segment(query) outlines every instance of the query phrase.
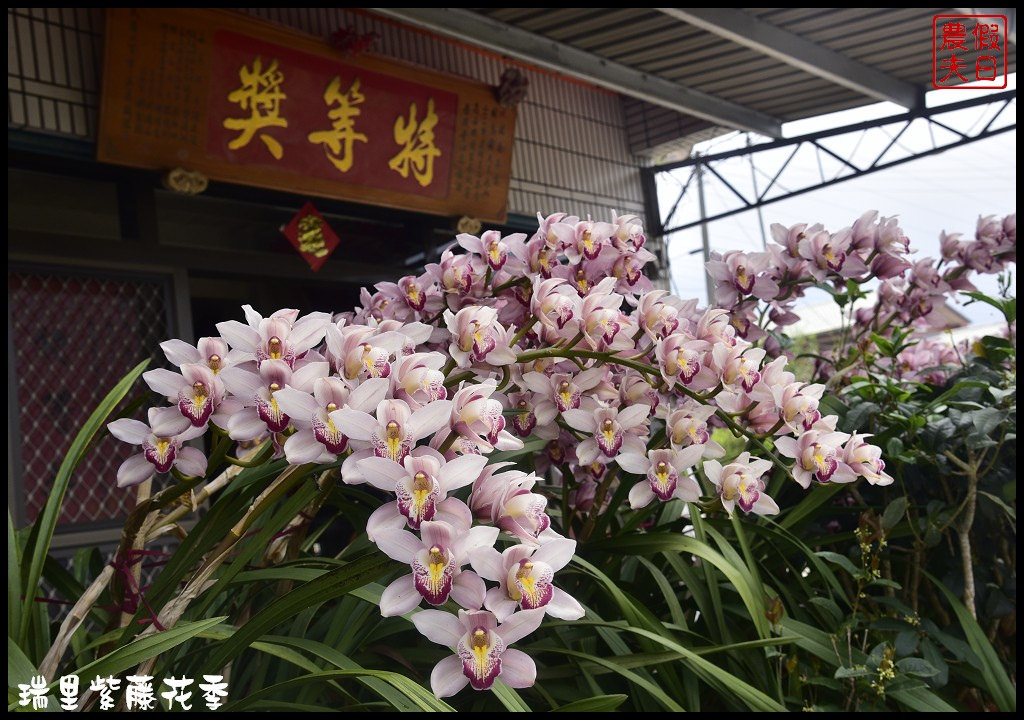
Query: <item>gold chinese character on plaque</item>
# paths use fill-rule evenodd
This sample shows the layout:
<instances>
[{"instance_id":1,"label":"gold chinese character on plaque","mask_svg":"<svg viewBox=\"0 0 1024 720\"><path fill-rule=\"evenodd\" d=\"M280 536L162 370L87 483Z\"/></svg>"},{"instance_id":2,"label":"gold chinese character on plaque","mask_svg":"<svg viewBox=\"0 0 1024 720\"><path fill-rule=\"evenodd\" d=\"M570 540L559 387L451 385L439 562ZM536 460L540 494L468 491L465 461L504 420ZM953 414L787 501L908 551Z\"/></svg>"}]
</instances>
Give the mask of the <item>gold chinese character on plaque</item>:
<instances>
[{"instance_id":1,"label":"gold chinese character on plaque","mask_svg":"<svg viewBox=\"0 0 1024 720\"><path fill-rule=\"evenodd\" d=\"M354 159L353 148L356 141L367 142L367 135L355 131L355 120L362 112L357 106L365 102L365 97L360 91L360 81L357 77L345 92L341 92L341 78L337 75L328 86L323 95L324 102L328 107L337 105L327 113L332 122L332 129L309 133L307 138L310 143L323 145L328 160L341 172L347 172L352 166Z\"/></svg>"},{"instance_id":2,"label":"gold chinese character on plaque","mask_svg":"<svg viewBox=\"0 0 1024 720\"><path fill-rule=\"evenodd\" d=\"M288 121L280 115L281 101L287 98L281 89L285 74L278 69L278 61L274 59L264 71L262 58L256 57L250 68L244 65L239 70L240 87L229 93L228 100L239 105L241 110L250 112L249 117L237 118L228 118L223 121L223 128L240 131L239 135L227 144L232 151L247 146L257 134L274 158L280 160L283 154L283 149L280 143L270 135L259 131L272 127L288 127Z\"/></svg>"},{"instance_id":3,"label":"gold chinese character on plaque","mask_svg":"<svg viewBox=\"0 0 1024 720\"><path fill-rule=\"evenodd\" d=\"M434 108L434 99L429 98L426 115L421 122L417 122L417 106L415 102L411 103L408 120L400 115L396 120L393 129L395 143L403 147L389 162L389 167L405 178L409 177L410 170L418 183L423 187L427 187L433 181L433 172L434 160L441 155L441 151L435 144L434 130L439 120Z\"/></svg>"}]
</instances>

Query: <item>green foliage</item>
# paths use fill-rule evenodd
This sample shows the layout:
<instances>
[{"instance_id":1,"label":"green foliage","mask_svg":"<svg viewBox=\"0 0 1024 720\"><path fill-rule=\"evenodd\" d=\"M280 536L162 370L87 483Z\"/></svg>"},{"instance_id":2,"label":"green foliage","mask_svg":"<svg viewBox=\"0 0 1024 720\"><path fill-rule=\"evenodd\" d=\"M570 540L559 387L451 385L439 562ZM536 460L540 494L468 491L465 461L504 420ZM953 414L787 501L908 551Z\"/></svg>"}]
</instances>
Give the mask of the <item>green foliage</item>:
<instances>
[{"instance_id":1,"label":"green foliage","mask_svg":"<svg viewBox=\"0 0 1024 720\"><path fill-rule=\"evenodd\" d=\"M442 702L428 691L431 669L448 651L424 641L407 617L382 618L378 606L383 585L405 571L375 551L360 529L382 499L372 489L338 484L338 466L290 466L263 455L218 487L145 593L146 601L125 614L123 580L103 584L53 663L57 674L123 674L141 667L156 677L209 675L231 668L229 710L553 711L573 712L849 710L853 711L1015 710L1015 348L1003 338L983 338L970 362L942 383L906 382L885 368L915 341L903 331L872 338L872 357L822 400L821 411L840 415L840 430L872 433L896 482L889 487L828 485L806 493L778 472L770 487L784 511L775 518L730 518L715 503L629 508L625 495L637 478L624 475L608 485L607 509L587 520L557 511L561 493L547 487L555 528L580 539L576 558L558 575L558 584L587 608L586 618L571 623L547 618L542 630L516 645L538 663L537 684L517 691L498 681L490 693L466 692ZM46 558L65 489L92 440L143 369L138 367L110 393L77 436L38 522L27 533L8 522L9 687L26 680L64 631L33 598L42 577L70 604L80 600L103 570L98 552L79 553L70 571ZM157 518L176 520L198 480L185 479L138 506L118 555ZM212 449L207 484L229 472L228 442L222 437ZM745 450L747 441L722 428L714 434L730 459ZM329 539L326 527L351 520L341 541ZM522 460L523 452L497 453L493 460ZM1015 304L997 304L1008 319L1015 318ZM855 299L859 289L849 286L839 299ZM530 441L526 452L541 449L544 441ZM16 692L8 694L10 709L18 709ZM154 613L166 629L155 631Z\"/></svg>"}]
</instances>

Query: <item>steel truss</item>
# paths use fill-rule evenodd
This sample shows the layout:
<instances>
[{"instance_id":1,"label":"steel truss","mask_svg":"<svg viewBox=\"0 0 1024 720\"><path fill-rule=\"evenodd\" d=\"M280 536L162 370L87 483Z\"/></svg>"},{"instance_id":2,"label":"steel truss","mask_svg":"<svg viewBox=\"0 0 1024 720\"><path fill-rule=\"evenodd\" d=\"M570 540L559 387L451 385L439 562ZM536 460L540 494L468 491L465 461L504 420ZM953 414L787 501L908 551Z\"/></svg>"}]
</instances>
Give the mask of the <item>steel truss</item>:
<instances>
[{"instance_id":1,"label":"steel truss","mask_svg":"<svg viewBox=\"0 0 1024 720\"><path fill-rule=\"evenodd\" d=\"M678 178L681 187L678 197L663 220L655 207L649 208L648 217L659 219L654 236L664 236L869 174L1016 129L1016 122L996 126L996 122L1008 107L1015 104L1016 90L1004 92L932 108L927 108L783 140L773 141L725 152L693 157L686 160L647 168L648 188L652 188L654 179L658 174L689 169L686 179ZM823 145L823 140L859 133L858 144L870 130L884 130L893 125L882 151L869 153L867 161L855 162L856 149L845 157ZM699 203L698 218L690 220L681 219L672 224L685 202L703 190L700 186L709 182L727 190L729 208L709 214L703 211L703 198ZM808 149L817 162L818 180L809 184L783 185L784 173L798 155L808 156ZM938 118L963 110L983 106L995 107L995 112L979 130L977 120L967 130L955 129L955 120L944 122ZM928 125L931 148L908 150L899 142L911 125L920 120ZM766 180L763 189L758 188L757 171L751 176L759 158L774 152L777 158L780 150L789 154L773 174L761 173ZM833 166L838 162L838 168L830 177L824 170L823 158L830 158ZM947 137L945 142L936 139L936 130ZM728 162L737 158L748 159L748 163ZM895 148L909 154L900 155L890 151ZM982 119L988 111L986 107L981 114Z\"/></svg>"}]
</instances>

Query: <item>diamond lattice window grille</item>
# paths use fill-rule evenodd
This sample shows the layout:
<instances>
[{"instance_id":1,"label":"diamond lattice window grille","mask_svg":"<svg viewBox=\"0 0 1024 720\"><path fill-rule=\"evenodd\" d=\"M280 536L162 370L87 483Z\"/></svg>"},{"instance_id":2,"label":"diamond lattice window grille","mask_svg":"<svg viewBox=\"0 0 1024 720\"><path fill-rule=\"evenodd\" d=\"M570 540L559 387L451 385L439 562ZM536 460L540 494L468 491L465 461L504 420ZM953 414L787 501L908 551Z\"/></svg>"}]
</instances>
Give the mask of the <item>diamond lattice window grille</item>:
<instances>
[{"instance_id":1,"label":"diamond lattice window grille","mask_svg":"<svg viewBox=\"0 0 1024 720\"><path fill-rule=\"evenodd\" d=\"M17 503L19 526L34 521L43 506L58 469L75 435L106 393L139 361L152 356L155 368L164 362L158 344L170 335L169 285L166 279L91 275L57 270L9 270L9 324L15 381L8 408L12 420L17 412L17 436L12 440L20 446L20 496ZM73 474L58 524L64 529L103 526L123 519L134 502L134 494L116 487L116 470L136 449L101 431L94 446ZM125 404L148 390L141 381L129 394ZM145 419L142 407L131 416Z\"/></svg>"}]
</instances>

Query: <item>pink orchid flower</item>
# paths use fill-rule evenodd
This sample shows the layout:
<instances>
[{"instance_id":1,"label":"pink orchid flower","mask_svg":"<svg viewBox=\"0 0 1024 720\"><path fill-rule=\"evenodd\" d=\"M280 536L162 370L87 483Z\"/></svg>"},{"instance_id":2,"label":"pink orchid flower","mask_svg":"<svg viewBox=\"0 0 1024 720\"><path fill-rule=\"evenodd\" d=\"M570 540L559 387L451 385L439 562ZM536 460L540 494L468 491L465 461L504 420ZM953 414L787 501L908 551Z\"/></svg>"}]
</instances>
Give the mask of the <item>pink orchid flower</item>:
<instances>
[{"instance_id":1,"label":"pink orchid flower","mask_svg":"<svg viewBox=\"0 0 1024 720\"><path fill-rule=\"evenodd\" d=\"M714 369L726 387L737 384L746 392L750 393L761 378L759 370L761 362L766 354L763 348L751 347L748 343L738 343L732 347L720 344L714 347L711 354Z\"/></svg>"},{"instance_id":2,"label":"pink orchid flower","mask_svg":"<svg viewBox=\"0 0 1024 720\"><path fill-rule=\"evenodd\" d=\"M842 461L849 465L854 472L863 477L871 484L885 486L893 483L894 479L884 471L885 463L881 458L881 449L865 442L868 435L854 433L843 447Z\"/></svg>"},{"instance_id":3,"label":"pink orchid flower","mask_svg":"<svg viewBox=\"0 0 1024 720\"><path fill-rule=\"evenodd\" d=\"M542 279L538 277L534 279L533 291L530 302L530 309L534 317L538 319L542 327L553 337L569 339L575 336L579 330L579 322L582 306L582 301L578 293L562 278Z\"/></svg>"},{"instance_id":4,"label":"pink orchid flower","mask_svg":"<svg viewBox=\"0 0 1024 720\"><path fill-rule=\"evenodd\" d=\"M524 545L515 545L500 553L493 548L481 548L470 554L471 565L479 576L487 580L498 582L499 586L487 591L484 606L493 613L498 621L502 622L512 615L518 606L525 610L543 608L548 615L565 620L575 620L584 616L584 609L572 596L552 584L554 573L563 568L571 560L576 548L576 540L560 538L545 543L539 547Z\"/></svg>"},{"instance_id":5,"label":"pink orchid flower","mask_svg":"<svg viewBox=\"0 0 1024 720\"><path fill-rule=\"evenodd\" d=\"M210 368L207 364L194 363L181 365L180 374L164 369L157 369L143 373L143 379L151 389L176 403L180 413L195 427L204 428L225 400L226 390L222 381ZM237 403L233 409L241 409Z\"/></svg>"},{"instance_id":6,"label":"pink orchid flower","mask_svg":"<svg viewBox=\"0 0 1024 720\"><path fill-rule=\"evenodd\" d=\"M490 307L476 305L462 308L456 315L447 309L444 314L446 325L454 341L449 346L449 352L460 368L466 368L475 363L484 363L494 366L501 366L515 362L516 354L509 346L509 338L506 329L497 321L497 311Z\"/></svg>"},{"instance_id":7,"label":"pink orchid flower","mask_svg":"<svg viewBox=\"0 0 1024 720\"><path fill-rule=\"evenodd\" d=\"M206 473L207 459L201 450L183 445L186 441L199 437L205 432L205 428L192 426L187 418L183 417L176 408L151 408L148 412L148 424L134 419L122 418L108 424L107 428L118 440L142 447L143 452L130 457L122 463L117 472L117 483L120 488L139 484L150 478L156 473L167 473L175 466L186 475L200 477Z\"/></svg>"},{"instance_id":8,"label":"pink orchid flower","mask_svg":"<svg viewBox=\"0 0 1024 720\"><path fill-rule=\"evenodd\" d=\"M341 408L330 413L330 418L339 430L350 438L370 443L373 455L401 464L419 440L434 433L447 424L453 403L447 400L436 400L414 411L403 400L385 399L378 404L375 418L365 412L349 408ZM345 482L354 481L346 477Z\"/></svg>"},{"instance_id":9,"label":"pink orchid flower","mask_svg":"<svg viewBox=\"0 0 1024 720\"><path fill-rule=\"evenodd\" d=\"M692 445L680 451L667 449L651 450L645 454L633 453L623 453L615 460L627 472L645 476L644 480L632 487L629 493L629 499L632 509L638 509L646 506L656 498L663 503L675 498L694 503L699 500L701 492L699 483L686 471L700 460L703 452L703 445Z\"/></svg>"},{"instance_id":10,"label":"pink orchid flower","mask_svg":"<svg viewBox=\"0 0 1024 720\"><path fill-rule=\"evenodd\" d=\"M666 421L666 430L671 448L677 450L690 446L700 446L703 450L703 456L707 458L718 458L725 454L724 448L717 442L712 439L708 426L708 421L715 412L715 407L706 405L700 405L693 401L689 401L676 410L670 413Z\"/></svg>"},{"instance_id":11,"label":"pink orchid flower","mask_svg":"<svg viewBox=\"0 0 1024 720\"><path fill-rule=\"evenodd\" d=\"M397 362L392 378L395 398L406 401L414 410L432 402L448 398L444 383L445 377L441 370L447 359L442 353L433 352L431 353L415 353L407 355Z\"/></svg>"},{"instance_id":12,"label":"pink orchid flower","mask_svg":"<svg viewBox=\"0 0 1024 720\"><path fill-rule=\"evenodd\" d=\"M658 341L655 348L655 354L662 376L671 388L677 381L694 390L702 390L714 387L718 380L718 376L708 365L706 356L709 343L703 340L696 340L683 333L674 333Z\"/></svg>"},{"instance_id":13,"label":"pink orchid flower","mask_svg":"<svg viewBox=\"0 0 1024 720\"><path fill-rule=\"evenodd\" d=\"M705 461L703 465L705 475L715 486L724 508L731 517L736 504L746 513L752 512L763 515L777 514L779 510L778 504L764 492L765 486L763 475L771 469L771 461L756 459L751 460L749 452L743 452L731 463L724 466L716 460Z\"/></svg>"},{"instance_id":14,"label":"pink orchid flower","mask_svg":"<svg viewBox=\"0 0 1024 720\"><path fill-rule=\"evenodd\" d=\"M479 520L493 524L524 542L536 545L541 537L546 539L560 536L550 529L550 517L546 514L547 498L540 494L531 492L539 478L517 470L499 471L512 463L496 463L487 466L474 484L469 503L473 513Z\"/></svg>"},{"instance_id":15,"label":"pink orchid flower","mask_svg":"<svg viewBox=\"0 0 1024 720\"><path fill-rule=\"evenodd\" d=\"M317 311L297 320L298 311L290 309L280 310L265 319L248 304L243 307L247 324L236 321L221 322L216 326L221 335L234 349L245 353L245 359L255 360L259 364L266 360L282 360L294 369L295 361L321 341L331 320L330 314Z\"/></svg>"},{"instance_id":16,"label":"pink orchid flower","mask_svg":"<svg viewBox=\"0 0 1024 720\"><path fill-rule=\"evenodd\" d=\"M203 337L193 346L179 339L172 339L159 344L169 362L179 367L188 364L204 364L215 374L219 373L222 369L246 361L245 352L230 350L227 342L218 337Z\"/></svg>"},{"instance_id":17,"label":"pink orchid flower","mask_svg":"<svg viewBox=\"0 0 1024 720\"><path fill-rule=\"evenodd\" d=\"M283 359L268 359L261 363L257 372L250 372L238 366L225 369L220 375L226 388L244 405L243 409L231 416L227 423L227 429L230 437L238 441L254 440L268 433L280 433L290 425L290 417L282 410L274 394L289 385L296 389L307 392L312 391L315 380L320 377L326 377L329 372L329 364L325 362L311 362L301 366L293 372L291 367Z\"/></svg>"},{"instance_id":18,"label":"pink orchid flower","mask_svg":"<svg viewBox=\"0 0 1024 720\"><path fill-rule=\"evenodd\" d=\"M313 462L331 463L348 448L349 438L339 430L329 415L344 406L358 411L370 410L382 401L389 388L389 380L381 378L369 378L353 389L338 377L320 377L313 382L312 394L289 386L274 393L274 397L280 408L289 418L296 431L285 441L284 450L289 463L298 464Z\"/></svg>"},{"instance_id":19,"label":"pink orchid flower","mask_svg":"<svg viewBox=\"0 0 1024 720\"><path fill-rule=\"evenodd\" d=\"M554 408L558 412L581 408L585 410L592 408L593 400L583 393L597 386L605 376L604 368L591 368L575 375L564 373L555 373L549 376L539 372L529 372L522 375L523 385L536 394L535 403L536 412L541 413L546 417L550 414L550 409Z\"/></svg>"},{"instance_id":20,"label":"pink orchid flower","mask_svg":"<svg viewBox=\"0 0 1024 720\"><path fill-rule=\"evenodd\" d=\"M523 688L532 686L536 679L536 665L526 653L507 647L538 629L544 616L544 610L538 609L515 613L499 626L494 614L487 611L460 611L458 616L435 610L425 610L414 615L412 619L417 628L428 640L455 650L455 654L442 659L431 672L431 687L435 697L442 698L456 694L468 684L476 690L490 689L499 676L508 687Z\"/></svg>"},{"instance_id":21,"label":"pink orchid flower","mask_svg":"<svg viewBox=\"0 0 1024 720\"><path fill-rule=\"evenodd\" d=\"M429 451L417 456L406 456L402 464L381 457L370 457L357 462L358 470L370 485L397 494L397 510L406 518L410 527L418 529L422 523L433 519L439 506L451 492L471 484L478 478L487 460L483 455L464 455L447 462L437 451Z\"/></svg>"},{"instance_id":22,"label":"pink orchid flower","mask_svg":"<svg viewBox=\"0 0 1024 720\"><path fill-rule=\"evenodd\" d=\"M716 303L725 308L732 308L742 297L751 296L765 300L775 297L779 291L777 283L766 274L769 258L768 253L743 253L739 251L728 251L723 255L712 251L707 267L709 275L716 281L715 295Z\"/></svg>"},{"instance_id":23,"label":"pink orchid flower","mask_svg":"<svg viewBox=\"0 0 1024 720\"><path fill-rule=\"evenodd\" d=\"M810 430L795 438L787 436L775 438L775 444L780 454L796 460L792 469L793 477L807 490L814 480L822 484L830 482L846 483L855 481L857 475L842 459L843 455L839 448L850 437L845 433Z\"/></svg>"},{"instance_id":24,"label":"pink orchid flower","mask_svg":"<svg viewBox=\"0 0 1024 720\"><path fill-rule=\"evenodd\" d=\"M649 413L649 407L645 405L634 405L620 411L614 408L600 408L590 414L581 410L567 410L562 415L568 425L581 431L592 435L577 446L577 459L580 464L587 465L596 461L600 458L605 462L614 458L622 452L645 453L644 442L632 430L642 431Z\"/></svg>"},{"instance_id":25,"label":"pink orchid flower","mask_svg":"<svg viewBox=\"0 0 1024 720\"><path fill-rule=\"evenodd\" d=\"M420 604L421 598L433 605L442 605L450 597L467 609L478 609L484 601L486 589L483 581L472 571L463 571L462 567L468 562L468 554L478 548L493 546L498 534L498 528L482 526L470 528L457 528L443 521L426 521L420 526L422 540L407 530L395 529L381 531L376 534L376 543L382 552L398 562L410 564L412 572L395 580L383 591L380 602L381 615L388 617L408 613Z\"/></svg>"}]
</instances>

